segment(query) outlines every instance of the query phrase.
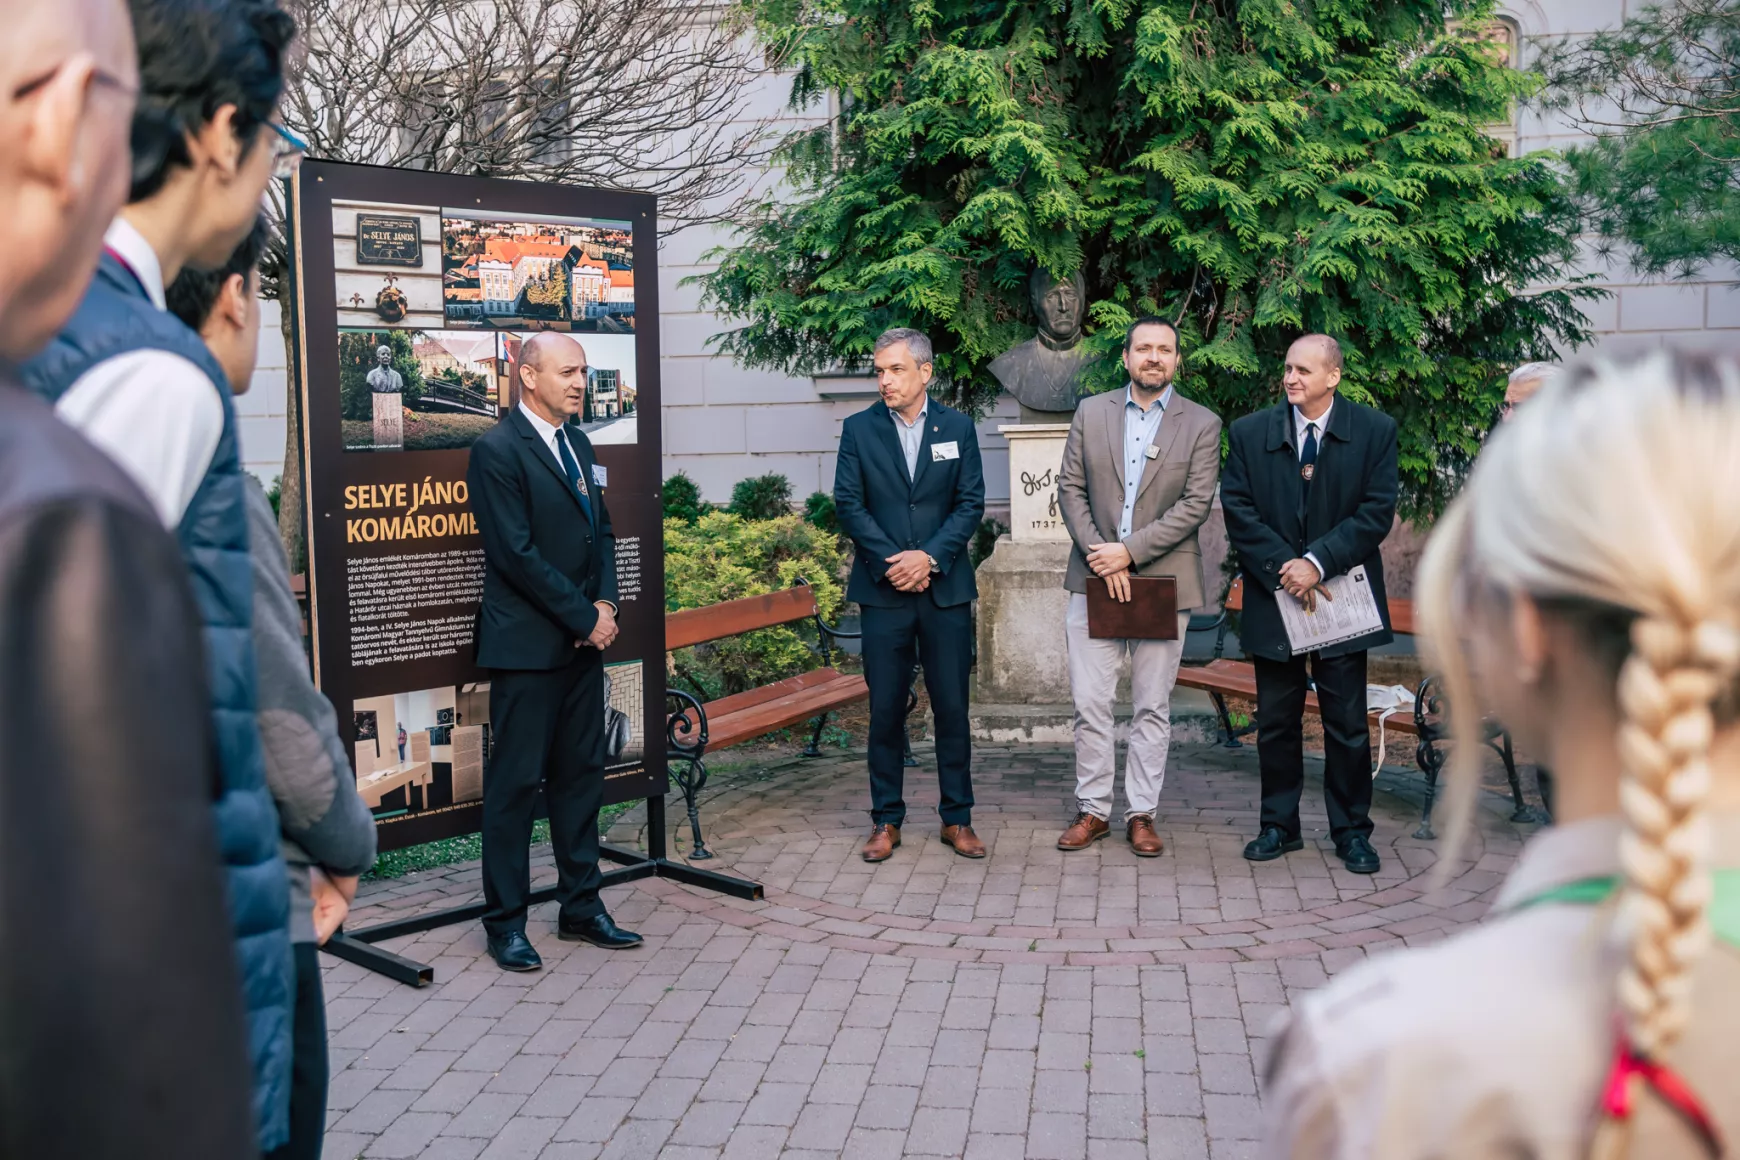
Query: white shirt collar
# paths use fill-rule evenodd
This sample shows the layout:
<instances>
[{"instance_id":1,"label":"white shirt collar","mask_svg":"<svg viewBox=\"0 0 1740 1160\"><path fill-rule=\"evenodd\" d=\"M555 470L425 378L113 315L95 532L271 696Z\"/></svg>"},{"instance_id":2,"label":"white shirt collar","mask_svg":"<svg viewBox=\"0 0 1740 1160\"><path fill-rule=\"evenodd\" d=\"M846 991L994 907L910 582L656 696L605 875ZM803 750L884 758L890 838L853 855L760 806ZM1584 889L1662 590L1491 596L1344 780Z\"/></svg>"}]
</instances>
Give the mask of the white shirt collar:
<instances>
[{"instance_id":1,"label":"white shirt collar","mask_svg":"<svg viewBox=\"0 0 1740 1160\"><path fill-rule=\"evenodd\" d=\"M1173 385L1169 384L1157 399L1162 411L1169 405L1173 392ZM1133 384L1126 383L1126 405L1135 405L1141 411L1141 405L1134 400ZM1144 414L1150 413L1144 410Z\"/></svg>"},{"instance_id":2,"label":"white shirt collar","mask_svg":"<svg viewBox=\"0 0 1740 1160\"><path fill-rule=\"evenodd\" d=\"M545 420L529 408L522 400L519 406L520 410L533 426L543 441L555 452L555 440L558 428Z\"/></svg>"},{"instance_id":3,"label":"white shirt collar","mask_svg":"<svg viewBox=\"0 0 1740 1160\"><path fill-rule=\"evenodd\" d=\"M1296 438L1301 447L1308 427L1314 424L1317 428L1320 440L1322 435L1326 432L1335 403L1335 398L1331 394L1329 407L1319 416L1315 419L1306 419L1300 409L1296 406L1292 407Z\"/></svg>"},{"instance_id":4,"label":"white shirt collar","mask_svg":"<svg viewBox=\"0 0 1740 1160\"><path fill-rule=\"evenodd\" d=\"M152 246L136 228L122 217L117 216L106 231L104 239L105 245L119 256L138 278L154 306L161 311L167 308L164 282L160 260Z\"/></svg>"}]
</instances>

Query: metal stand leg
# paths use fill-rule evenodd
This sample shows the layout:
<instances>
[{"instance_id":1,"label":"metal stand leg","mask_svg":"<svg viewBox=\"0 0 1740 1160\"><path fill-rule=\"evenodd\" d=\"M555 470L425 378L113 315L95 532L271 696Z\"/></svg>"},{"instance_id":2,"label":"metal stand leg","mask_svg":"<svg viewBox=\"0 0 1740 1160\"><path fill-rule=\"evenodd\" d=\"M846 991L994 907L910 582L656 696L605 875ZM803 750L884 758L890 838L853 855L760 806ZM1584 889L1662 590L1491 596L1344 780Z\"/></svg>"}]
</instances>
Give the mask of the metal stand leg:
<instances>
[{"instance_id":1,"label":"metal stand leg","mask_svg":"<svg viewBox=\"0 0 1740 1160\"><path fill-rule=\"evenodd\" d=\"M1210 695L1218 714L1224 737L1223 747L1230 749L1242 748L1243 744L1236 735L1230 720L1230 714L1223 695L1217 691L1210 690Z\"/></svg>"},{"instance_id":2,"label":"metal stand leg","mask_svg":"<svg viewBox=\"0 0 1740 1160\"><path fill-rule=\"evenodd\" d=\"M606 844L600 846L600 859L617 863L620 867L603 872L601 886L608 887L648 878L665 878L747 900L761 900L765 893L759 883L671 861L666 856L666 820L664 795L647 797L647 853ZM425 986L433 980L432 967L399 956L369 944L482 918L487 906L481 902L432 912L336 935L322 948L326 952L412 986ZM553 885L530 891L528 905L536 905L557 899L559 889ZM705 785L704 768L697 785Z\"/></svg>"},{"instance_id":3,"label":"metal stand leg","mask_svg":"<svg viewBox=\"0 0 1740 1160\"><path fill-rule=\"evenodd\" d=\"M802 756L812 758L821 756L822 752L819 748L819 742L827 720L828 714L824 713L816 718L815 726L808 745L802 752Z\"/></svg>"}]
</instances>

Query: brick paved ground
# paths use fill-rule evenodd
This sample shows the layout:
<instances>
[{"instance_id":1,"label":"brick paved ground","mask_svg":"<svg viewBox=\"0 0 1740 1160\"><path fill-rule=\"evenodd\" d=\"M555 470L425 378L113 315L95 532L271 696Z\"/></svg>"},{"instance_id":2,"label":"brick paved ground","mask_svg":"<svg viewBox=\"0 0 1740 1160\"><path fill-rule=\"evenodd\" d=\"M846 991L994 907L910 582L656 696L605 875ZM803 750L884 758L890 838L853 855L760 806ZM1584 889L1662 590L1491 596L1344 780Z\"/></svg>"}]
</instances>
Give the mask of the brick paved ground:
<instances>
[{"instance_id":1,"label":"brick paved ground","mask_svg":"<svg viewBox=\"0 0 1740 1160\"><path fill-rule=\"evenodd\" d=\"M903 848L879 867L859 860L867 799L862 754L781 763L710 801L702 819L719 868L763 881L768 901L749 904L654 880L607 891L611 913L648 937L645 948L612 954L555 940L553 906L534 910L529 933L546 961L542 973L510 976L494 968L476 925L446 928L389 945L435 966L436 984L416 991L329 959L326 978L333 1072L327 1158L755 1160L914 1156L1123 1160L1255 1157L1262 1036L1288 999L1371 953L1430 941L1480 916L1526 834L1492 798L1446 889L1426 893L1436 844L1411 839L1421 795L1417 773L1385 771L1373 811L1384 872L1371 878L1346 874L1326 844L1321 796L1307 789L1307 850L1261 866L1239 856L1255 824L1256 751L1176 746L1157 827L1169 846L1164 858L1138 861L1116 836L1074 855L1052 845L1071 811L1072 758L1063 748L978 749L975 824L992 851L985 861L961 860L936 840L934 776L912 776ZM476 864L372 886L351 925L476 898ZM612 835L632 842L640 823L631 816Z\"/></svg>"}]
</instances>

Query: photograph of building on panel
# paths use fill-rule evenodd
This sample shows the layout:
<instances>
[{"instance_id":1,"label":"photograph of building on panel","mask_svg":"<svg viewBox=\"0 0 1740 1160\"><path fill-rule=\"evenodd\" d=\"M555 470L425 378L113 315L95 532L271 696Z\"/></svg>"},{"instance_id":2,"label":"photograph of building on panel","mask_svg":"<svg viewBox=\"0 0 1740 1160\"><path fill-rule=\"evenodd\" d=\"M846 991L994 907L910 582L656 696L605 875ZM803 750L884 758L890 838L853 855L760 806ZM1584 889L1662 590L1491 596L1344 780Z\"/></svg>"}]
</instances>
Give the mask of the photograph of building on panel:
<instances>
[{"instance_id":1,"label":"photograph of building on panel","mask_svg":"<svg viewBox=\"0 0 1740 1160\"><path fill-rule=\"evenodd\" d=\"M634 330L634 294L631 226L629 222L522 215L512 219L445 209L441 220L442 292L447 326L524 330L548 329L629 335Z\"/></svg>"},{"instance_id":2,"label":"photograph of building on panel","mask_svg":"<svg viewBox=\"0 0 1740 1160\"><path fill-rule=\"evenodd\" d=\"M392 817L481 800L483 774L489 751L488 682L356 699L352 704L358 733L353 754L359 794L378 818Z\"/></svg>"},{"instance_id":3,"label":"photograph of building on panel","mask_svg":"<svg viewBox=\"0 0 1740 1160\"><path fill-rule=\"evenodd\" d=\"M578 333L573 335L586 355L588 383L577 420L595 446L637 443L637 373L634 335ZM528 335L524 332L505 332L500 335L502 375L496 390L504 409L518 405L521 380L518 371L520 347Z\"/></svg>"}]
</instances>

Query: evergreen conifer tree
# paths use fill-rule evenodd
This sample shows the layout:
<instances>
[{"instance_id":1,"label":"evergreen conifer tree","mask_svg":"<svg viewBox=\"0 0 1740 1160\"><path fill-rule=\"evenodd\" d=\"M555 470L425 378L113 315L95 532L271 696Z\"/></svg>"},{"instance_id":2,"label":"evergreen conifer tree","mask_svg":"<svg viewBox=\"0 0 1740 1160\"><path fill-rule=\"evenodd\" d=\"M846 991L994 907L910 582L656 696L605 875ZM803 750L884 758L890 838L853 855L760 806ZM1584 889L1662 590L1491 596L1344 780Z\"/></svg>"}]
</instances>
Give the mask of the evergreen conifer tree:
<instances>
[{"instance_id":1,"label":"evergreen conifer tree","mask_svg":"<svg viewBox=\"0 0 1740 1160\"><path fill-rule=\"evenodd\" d=\"M763 203L704 284L711 306L745 323L720 341L741 362L799 373L867 362L874 336L890 325L920 326L935 340L941 390L956 403L981 409L997 390L986 364L1034 331L1026 284L1032 267L1085 275L1093 353L1114 357L1127 321L1150 311L1179 320L1187 357L1180 387L1230 420L1276 400L1283 352L1300 332L1324 331L1341 340L1349 360L1343 390L1399 419L1405 509L1430 513L1449 494L1491 423L1507 370L1587 338L1577 299L1596 292L1565 280L1573 259L1577 216L1550 158L1511 159L1488 133L1534 85L1473 34L1447 30L1442 0L747 0L773 57L797 69L793 103L804 108L832 93L843 112L833 123L792 135L782 153L791 187ZM1469 28L1491 18L1492 0L1456 0L1448 7ZM1122 384L1117 358L1101 358L1091 376L1097 390Z\"/></svg>"}]
</instances>

